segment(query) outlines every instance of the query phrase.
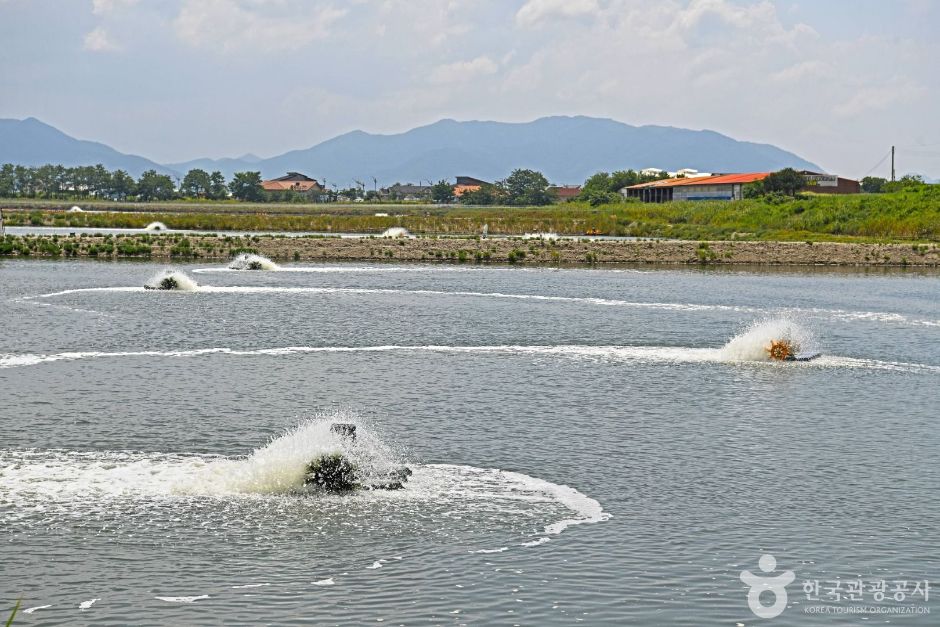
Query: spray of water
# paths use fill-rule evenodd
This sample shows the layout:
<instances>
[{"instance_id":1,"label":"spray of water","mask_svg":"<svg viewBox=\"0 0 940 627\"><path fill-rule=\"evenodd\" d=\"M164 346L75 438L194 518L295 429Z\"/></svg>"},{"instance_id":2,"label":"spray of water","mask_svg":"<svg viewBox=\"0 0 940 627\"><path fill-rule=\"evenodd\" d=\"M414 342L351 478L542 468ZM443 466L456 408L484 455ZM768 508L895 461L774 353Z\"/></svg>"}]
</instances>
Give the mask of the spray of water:
<instances>
[{"instance_id":1,"label":"spray of water","mask_svg":"<svg viewBox=\"0 0 940 627\"><path fill-rule=\"evenodd\" d=\"M227 267L232 270L262 270L275 271L280 269L279 265L268 258L260 255L248 253L242 253L235 257Z\"/></svg>"},{"instance_id":2,"label":"spray of water","mask_svg":"<svg viewBox=\"0 0 940 627\"><path fill-rule=\"evenodd\" d=\"M386 238L399 239L412 237L408 230L404 228L400 227L392 227L385 230L381 235L381 237Z\"/></svg>"},{"instance_id":3,"label":"spray of water","mask_svg":"<svg viewBox=\"0 0 940 627\"><path fill-rule=\"evenodd\" d=\"M808 352L816 352L819 348L817 340L811 330L803 326L791 318L783 317L759 320L753 323L747 329L730 340L720 351L724 361L771 361L766 348L770 345L772 340L785 340L791 343L795 353Z\"/></svg>"},{"instance_id":4,"label":"spray of water","mask_svg":"<svg viewBox=\"0 0 940 627\"><path fill-rule=\"evenodd\" d=\"M166 269L154 275L145 283L145 287L152 290L175 291L185 291L192 292L198 289L197 283L183 272L178 270L170 269Z\"/></svg>"},{"instance_id":5,"label":"spray of water","mask_svg":"<svg viewBox=\"0 0 940 627\"><path fill-rule=\"evenodd\" d=\"M535 233L526 233L522 236L524 240L529 240L534 239L546 241L556 241L560 238L558 234L553 232L537 232Z\"/></svg>"},{"instance_id":6,"label":"spray of water","mask_svg":"<svg viewBox=\"0 0 940 627\"><path fill-rule=\"evenodd\" d=\"M275 494L304 491L304 476L309 463L320 455L338 453L348 458L357 468L357 474L366 484L370 478L383 476L402 465L399 456L368 429L361 425L357 416L350 412L336 411L318 414L258 449L245 459L221 461L206 467L206 473L196 485L210 486L213 491L241 493ZM356 439L345 438L331 431L333 423L357 424Z\"/></svg>"},{"instance_id":7,"label":"spray of water","mask_svg":"<svg viewBox=\"0 0 940 627\"><path fill-rule=\"evenodd\" d=\"M145 228L145 230L150 231L165 231L168 227L163 223L159 221L155 221L148 224Z\"/></svg>"}]
</instances>

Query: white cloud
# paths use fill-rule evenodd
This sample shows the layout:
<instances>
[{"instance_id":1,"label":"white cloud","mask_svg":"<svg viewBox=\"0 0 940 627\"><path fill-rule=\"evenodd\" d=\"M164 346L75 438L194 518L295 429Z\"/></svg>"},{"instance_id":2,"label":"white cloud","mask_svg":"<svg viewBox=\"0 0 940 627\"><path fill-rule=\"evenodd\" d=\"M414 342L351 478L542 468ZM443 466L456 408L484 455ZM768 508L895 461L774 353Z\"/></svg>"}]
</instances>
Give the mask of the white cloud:
<instances>
[{"instance_id":1,"label":"white cloud","mask_svg":"<svg viewBox=\"0 0 940 627\"><path fill-rule=\"evenodd\" d=\"M517 23L523 26L532 26L552 18L574 18L586 15L597 14L600 8L596 0L529 0L520 8L515 17Z\"/></svg>"},{"instance_id":2,"label":"white cloud","mask_svg":"<svg viewBox=\"0 0 940 627\"><path fill-rule=\"evenodd\" d=\"M92 0L93 9L92 10L94 14L99 15L109 13L119 8L131 6L137 4L138 0Z\"/></svg>"},{"instance_id":3,"label":"white cloud","mask_svg":"<svg viewBox=\"0 0 940 627\"><path fill-rule=\"evenodd\" d=\"M887 84L862 87L856 90L852 96L836 105L833 110L836 115L843 117L852 117L871 112L884 111L897 105L916 101L925 96L926 88L909 80L894 80Z\"/></svg>"},{"instance_id":4,"label":"white cloud","mask_svg":"<svg viewBox=\"0 0 940 627\"><path fill-rule=\"evenodd\" d=\"M248 49L254 52L288 51L297 50L329 35L335 22L346 14L346 9L338 9L329 4L292 2L285 0L185 0L182 8L173 23L177 36L185 42L196 47L204 47L224 52L240 49Z\"/></svg>"},{"instance_id":5,"label":"white cloud","mask_svg":"<svg viewBox=\"0 0 940 627\"><path fill-rule=\"evenodd\" d=\"M809 60L795 64L776 72L771 75L771 79L778 82L787 83L792 83L801 81L809 78L831 76L835 74L834 70L829 64L816 60Z\"/></svg>"},{"instance_id":6,"label":"white cloud","mask_svg":"<svg viewBox=\"0 0 940 627\"><path fill-rule=\"evenodd\" d=\"M110 52L119 50L121 48L111 40L108 34L103 27L98 27L86 34L84 41L84 49L95 52Z\"/></svg>"},{"instance_id":7,"label":"white cloud","mask_svg":"<svg viewBox=\"0 0 940 627\"><path fill-rule=\"evenodd\" d=\"M467 81L472 79L495 74L499 68L498 64L487 56L481 56L471 60L440 65L433 70L430 76L431 82L438 83L455 83Z\"/></svg>"}]
</instances>

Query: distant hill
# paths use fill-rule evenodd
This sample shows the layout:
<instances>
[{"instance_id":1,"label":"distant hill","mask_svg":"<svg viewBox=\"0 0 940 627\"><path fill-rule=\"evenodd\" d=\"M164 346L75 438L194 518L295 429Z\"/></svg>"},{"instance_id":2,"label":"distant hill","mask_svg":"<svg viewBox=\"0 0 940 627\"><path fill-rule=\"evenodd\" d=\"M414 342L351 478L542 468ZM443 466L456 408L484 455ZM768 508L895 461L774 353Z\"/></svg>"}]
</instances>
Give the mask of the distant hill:
<instances>
[{"instance_id":1,"label":"distant hill","mask_svg":"<svg viewBox=\"0 0 940 627\"><path fill-rule=\"evenodd\" d=\"M76 140L36 120L0 120L0 161L37 165L49 162L70 165L102 163L108 168L123 168L135 175L148 168L182 174L192 168L221 171L228 177L240 170L260 170L264 178L273 177L296 170L343 188L358 178L371 186L373 176L382 185L454 178L460 174L492 181L506 177L514 168L530 168L542 171L551 182L563 184L579 183L597 171L653 167L673 170L688 167L707 172L771 171L787 167L822 171L818 165L771 145L739 141L715 132L656 126L637 127L607 119L584 117L547 117L527 123L511 123L443 120L399 134L381 135L353 131L308 148L262 159L250 154L239 158L203 159L161 166L140 157L119 153L102 144Z\"/></svg>"},{"instance_id":2,"label":"distant hill","mask_svg":"<svg viewBox=\"0 0 940 627\"><path fill-rule=\"evenodd\" d=\"M382 184L450 179L459 174L490 180L504 178L512 169L521 167L539 170L555 183L579 183L597 171L653 167L673 170L689 167L708 172L770 171L788 167L821 171L818 165L771 145L739 141L712 131L695 131L671 127L649 126L637 127L607 119L583 117L547 117L529 123L467 122L444 120L399 134L379 135L356 131L345 134L311 147L248 163L241 160L201 160L171 165L174 169L185 171L192 167L223 170L227 175L240 169L259 169L265 177L277 176L289 170L296 170L344 187L356 179L370 182L373 176Z\"/></svg>"},{"instance_id":3,"label":"distant hill","mask_svg":"<svg viewBox=\"0 0 940 627\"><path fill-rule=\"evenodd\" d=\"M74 166L102 164L110 170L123 169L136 178L145 170L153 169L165 174L177 174L172 169L139 156L124 154L102 143L76 139L34 118L28 118L24 120L0 119L0 163L11 163L27 166L38 166L46 164L56 164L70 167Z\"/></svg>"}]
</instances>

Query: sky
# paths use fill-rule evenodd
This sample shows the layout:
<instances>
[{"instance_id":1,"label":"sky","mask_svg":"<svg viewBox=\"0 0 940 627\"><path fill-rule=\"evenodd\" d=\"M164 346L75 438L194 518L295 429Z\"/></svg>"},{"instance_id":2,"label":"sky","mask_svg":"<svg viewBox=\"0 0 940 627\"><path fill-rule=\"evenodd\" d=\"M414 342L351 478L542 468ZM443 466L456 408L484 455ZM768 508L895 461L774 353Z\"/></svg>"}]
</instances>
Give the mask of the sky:
<instances>
[{"instance_id":1,"label":"sky","mask_svg":"<svg viewBox=\"0 0 940 627\"><path fill-rule=\"evenodd\" d=\"M612 118L632 125L660 125L714 130L738 139L775 144L844 176L889 175L887 153L896 144L899 174L914 172L940 179L940 0L0 0L0 118L35 117L72 135L166 163L202 157L269 156L311 145L351 130L393 134L442 119L527 121L548 115L587 115Z\"/></svg>"}]
</instances>

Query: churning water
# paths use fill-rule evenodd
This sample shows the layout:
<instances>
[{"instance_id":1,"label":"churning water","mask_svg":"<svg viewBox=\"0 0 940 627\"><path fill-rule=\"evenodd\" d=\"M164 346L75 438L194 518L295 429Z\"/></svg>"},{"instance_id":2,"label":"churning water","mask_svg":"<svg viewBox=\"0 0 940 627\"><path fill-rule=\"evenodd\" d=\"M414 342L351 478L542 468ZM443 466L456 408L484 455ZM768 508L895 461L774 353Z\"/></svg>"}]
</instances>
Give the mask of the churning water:
<instances>
[{"instance_id":1,"label":"churning water","mask_svg":"<svg viewBox=\"0 0 940 627\"><path fill-rule=\"evenodd\" d=\"M260 255L249 253L241 253L235 257L228 266L228 269L241 271L246 270L264 270L273 271L281 269L277 264L268 258Z\"/></svg>"},{"instance_id":2,"label":"churning water","mask_svg":"<svg viewBox=\"0 0 940 627\"><path fill-rule=\"evenodd\" d=\"M938 567L936 437L940 281L935 275L671 270L556 270L374 265L284 265L279 272L235 272L203 263L166 273L156 264L7 261L0 264L0 426L0 591L6 604L23 595L22 623L517 624L721 624L754 622L739 575L767 552L803 579L929 579ZM414 471L402 490L326 494L303 486L306 466L317 455L340 451L377 476L404 464ZM808 363L771 363L764 348L776 338L824 355ZM779 625L812 623L800 585L794 584ZM359 425L354 446L329 430L335 421ZM143 289L169 276L189 289L176 294ZM915 614L892 622L930 624Z\"/></svg>"}]
</instances>

